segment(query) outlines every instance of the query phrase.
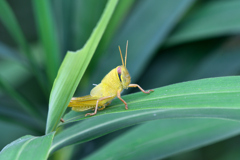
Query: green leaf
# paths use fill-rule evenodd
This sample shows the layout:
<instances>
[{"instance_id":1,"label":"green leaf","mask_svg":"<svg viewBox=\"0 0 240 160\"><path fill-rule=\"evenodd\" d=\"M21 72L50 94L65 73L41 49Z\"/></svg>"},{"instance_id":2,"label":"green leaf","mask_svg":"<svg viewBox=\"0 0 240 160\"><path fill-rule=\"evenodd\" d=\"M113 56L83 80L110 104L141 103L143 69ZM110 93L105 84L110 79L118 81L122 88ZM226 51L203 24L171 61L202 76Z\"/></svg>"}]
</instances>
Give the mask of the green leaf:
<instances>
[{"instance_id":1,"label":"green leaf","mask_svg":"<svg viewBox=\"0 0 240 160\"><path fill-rule=\"evenodd\" d=\"M97 65L103 54L104 55L105 54L105 50L108 48L110 43L111 43L112 39L116 33L118 28L120 28L120 27L124 20L125 19L128 17L128 13L131 11L131 7L132 7L135 0L130 0L126 1L119 1L118 5L117 5L115 10L106 29L104 34L101 40L93 57L87 69L86 74L84 74L82 81L79 85L76 94L79 94L89 92L90 89L88 85L85 84L91 84L89 80L89 76L90 76L92 72L94 74ZM89 15L90 14L92 13L90 9L88 9L87 11ZM87 34L86 31L82 32L81 34ZM87 7L83 5L82 6L82 7L87 9ZM101 7L101 5L98 5L98 7ZM102 3L105 1L101 1ZM91 87L93 86L91 85L90 85ZM94 3L96 2L95 0ZM92 18L91 21L93 20ZM79 35L78 38L80 37ZM118 55L117 56L119 59Z\"/></svg>"},{"instance_id":2,"label":"green leaf","mask_svg":"<svg viewBox=\"0 0 240 160\"><path fill-rule=\"evenodd\" d=\"M29 47L29 46L19 25L13 12L8 4L5 0L1 0L0 3L0 19L13 38L21 49L26 57L28 58L28 64L29 62L31 67L30 69L36 77L44 92L46 92L44 88L44 80L41 74L41 72L39 68L37 66L36 60L34 59Z\"/></svg>"},{"instance_id":3,"label":"green leaf","mask_svg":"<svg viewBox=\"0 0 240 160\"><path fill-rule=\"evenodd\" d=\"M239 72L240 64L238 60L240 57L239 51L240 49L240 41L233 37L234 38L226 39L209 40L199 43L191 43L191 45L187 44L173 48L169 48L163 51L163 53L156 55L142 75L138 82L143 88L151 88L158 87L185 81L189 80L193 80L205 78L226 76L237 75Z\"/></svg>"},{"instance_id":4,"label":"green leaf","mask_svg":"<svg viewBox=\"0 0 240 160\"><path fill-rule=\"evenodd\" d=\"M130 11L135 1L136 0L130 0L126 1L119 1L119 2L113 15L110 21L108 26L107 26L105 34L104 34L102 39L96 52L99 54L95 56L96 62L98 61L100 57L103 53L102 51L106 50L107 47L111 41L115 33L120 26L123 22L127 15Z\"/></svg>"},{"instance_id":5,"label":"green leaf","mask_svg":"<svg viewBox=\"0 0 240 160\"><path fill-rule=\"evenodd\" d=\"M34 116L34 120L33 117L28 115L13 108L10 107L12 106L8 106L6 105L0 104L1 105L0 110L0 121L2 121L6 123L11 128L12 125L14 129L17 130L16 128L23 128L27 129L28 132L25 133L27 133L30 131L28 130L34 131L34 134L38 134L43 132L45 127L43 123L42 124L41 126L36 124L38 124L38 122ZM3 130L5 130L0 133L7 132L5 129L3 129L3 125L0 125L2 130ZM8 134L10 139L12 136ZM20 133L19 131L18 135ZM14 133L11 134L14 135ZM17 138L16 136L15 140ZM4 140L6 140L5 138ZM6 135L7 137L7 134Z\"/></svg>"},{"instance_id":6,"label":"green leaf","mask_svg":"<svg viewBox=\"0 0 240 160\"><path fill-rule=\"evenodd\" d=\"M93 117L85 117L86 112L77 112L71 111L64 117L65 123L62 123L65 125L75 121L86 119L85 120L65 129L56 135L51 150L52 151L56 150L64 146L76 143L81 143L106 134L119 129L150 120L171 118L202 117L228 119L240 121L239 113L240 115L240 77L236 76L237 77L226 77L205 79L181 83L155 89L154 92L147 95L141 92L124 96L122 97L128 104L129 109L125 111L124 104L119 100L114 100L111 105L104 110L99 112Z\"/></svg>"},{"instance_id":7,"label":"green leaf","mask_svg":"<svg viewBox=\"0 0 240 160\"><path fill-rule=\"evenodd\" d=\"M209 54L197 64L195 64L195 66L191 74L186 77L189 79L196 79L210 77L217 77L231 75L235 75L239 74L240 63L239 63L238 59L240 59L240 55L239 53L240 47L240 43L238 39L236 39L232 38L225 43L220 48L214 49L214 51Z\"/></svg>"},{"instance_id":8,"label":"green leaf","mask_svg":"<svg viewBox=\"0 0 240 160\"><path fill-rule=\"evenodd\" d=\"M106 115L112 113L143 111L155 112L156 108L160 112L164 111L165 112L172 113L176 112L174 110L180 111L185 113L200 110L205 114L208 110L211 114L211 108L215 108L220 110L229 110L240 109L240 99L236 97L240 95L240 76L233 76L231 77L212 78L186 82L171 85L155 89L149 94L145 94L141 92L136 93L123 96L124 100L128 103L129 110L125 110L124 105L120 100L114 100L111 105L104 110L97 113L94 117L102 115ZM66 123L84 119L89 118L89 116L85 117L86 112L90 111L80 112L70 111L64 118ZM182 116L180 113L176 115ZM240 117L235 117L240 120ZM199 116L202 114L199 112ZM231 102L231 105L228 103Z\"/></svg>"},{"instance_id":9,"label":"green leaf","mask_svg":"<svg viewBox=\"0 0 240 160\"><path fill-rule=\"evenodd\" d=\"M239 156L240 158L239 147L236 147L233 145L230 147L228 147L227 152L223 152L218 159L219 160L238 160ZM235 142L231 144L237 144Z\"/></svg>"},{"instance_id":10,"label":"green leaf","mask_svg":"<svg viewBox=\"0 0 240 160\"><path fill-rule=\"evenodd\" d=\"M26 115L22 115L21 117L17 115L17 113L14 114L18 116L19 117L10 117L6 118L3 114L5 113L1 112L5 110L1 109L0 112L0 124L1 128L0 137L2 137L0 143L0 152L6 145L24 135L30 134L33 135L39 135L43 134L43 128L37 128L36 123L33 122L31 118L27 117ZM32 123L30 128L29 123ZM21 118L23 119L18 119ZM35 126L35 130L34 128ZM2 106L1 107L2 109Z\"/></svg>"},{"instance_id":11,"label":"green leaf","mask_svg":"<svg viewBox=\"0 0 240 160\"><path fill-rule=\"evenodd\" d=\"M5 147L4 147L0 153L0 159L9 160L42 160L47 159L49 153L49 149L51 145L54 136L54 132L47 135L41 137L37 137L31 136L30 135L24 136L11 143Z\"/></svg>"},{"instance_id":12,"label":"green leaf","mask_svg":"<svg viewBox=\"0 0 240 160\"><path fill-rule=\"evenodd\" d=\"M72 49L70 46L70 44L72 44L74 38L72 37L75 35L75 31L74 29L74 33L72 33L73 26L72 23L75 23L75 20L72 18L76 16L73 14L74 8L74 7L80 10L80 8L78 8L82 6L76 6L76 3L79 1L74 1L56 0L52 0L51 3L53 8L53 12L56 23L58 30L59 46L61 49L61 60L69 48ZM78 47L79 49L79 46Z\"/></svg>"},{"instance_id":13,"label":"green leaf","mask_svg":"<svg viewBox=\"0 0 240 160\"><path fill-rule=\"evenodd\" d=\"M67 106L75 91L89 63L104 32L113 12L118 1L116 0L110 0L107 5L99 22L89 39L85 45L82 49L75 52L68 52L60 68L52 89L50 97L49 108L47 123L46 129L46 133L49 133L55 130L59 121L67 107Z\"/></svg>"},{"instance_id":14,"label":"green leaf","mask_svg":"<svg viewBox=\"0 0 240 160\"><path fill-rule=\"evenodd\" d=\"M239 1L232 0L228 1L212 1L204 3L204 5L198 8L193 10L178 26L176 31L172 33L170 37L167 39L166 44L168 46L191 41L207 38L215 37L219 36L235 34L240 32L240 23L239 19L240 11L240 5Z\"/></svg>"},{"instance_id":15,"label":"green leaf","mask_svg":"<svg viewBox=\"0 0 240 160\"><path fill-rule=\"evenodd\" d=\"M6 81L8 83L12 86L16 87L20 85L24 82L31 77L31 72L24 67L18 62L14 61L1 61L0 66L1 70L0 71L0 77L3 77Z\"/></svg>"},{"instance_id":16,"label":"green leaf","mask_svg":"<svg viewBox=\"0 0 240 160\"><path fill-rule=\"evenodd\" d=\"M127 67L132 78L132 82L136 81L153 56L156 50L164 41L164 40L182 16L192 4L196 0L178 0L180 1L172 0L148 0L146 1L139 1L130 13L129 17L124 22L121 27L117 32L112 41L106 53L99 62L90 80L90 84L95 83L99 83L105 74L106 74L113 68L122 63L121 62L117 46L120 45L125 51L125 45L127 40L129 40Z\"/></svg>"},{"instance_id":17,"label":"green leaf","mask_svg":"<svg viewBox=\"0 0 240 160\"><path fill-rule=\"evenodd\" d=\"M0 58L3 59L11 60L18 63L23 63L22 60L23 60L22 57L20 57L18 52L11 48L0 42Z\"/></svg>"},{"instance_id":18,"label":"green leaf","mask_svg":"<svg viewBox=\"0 0 240 160\"><path fill-rule=\"evenodd\" d=\"M0 19L5 26L6 28L17 43L22 49L25 52L23 52L28 58L32 58L32 55L30 53L29 47L22 31L13 12L8 4L5 0L1 0L0 3Z\"/></svg>"},{"instance_id":19,"label":"green leaf","mask_svg":"<svg viewBox=\"0 0 240 160\"><path fill-rule=\"evenodd\" d=\"M103 51L105 51L109 44L110 43L111 43L113 36L114 38L115 33L119 27L120 27L124 20L127 16L127 15L130 11L131 8L134 3L135 0L130 0L126 1L119 1L119 2L110 21L108 26L107 27L105 32L100 42L99 46L96 51L97 54L94 56L90 64L91 65L92 63L95 67L98 62L100 58L104 53Z\"/></svg>"},{"instance_id":20,"label":"green leaf","mask_svg":"<svg viewBox=\"0 0 240 160\"><path fill-rule=\"evenodd\" d=\"M75 1L73 13L74 16L72 21L74 29L74 33L72 35L73 41L72 41L74 46L73 47L74 49L81 48L83 47L86 41L87 41L98 21L102 13L107 2L107 0L95 1L97 0L88 0L86 1L82 0L78 0L80 1ZM85 18L88 14L89 18Z\"/></svg>"},{"instance_id":21,"label":"green leaf","mask_svg":"<svg viewBox=\"0 0 240 160\"><path fill-rule=\"evenodd\" d=\"M60 63L60 55L59 44L57 35L56 30L56 26L55 21L52 15L51 10L50 2L48 0L44 0L38 1L40 0L34 0L33 3L34 5L35 17L37 21L39 33L44 49L46 65L47 72L50 83L51 86L57 73L58 68Z\"/></svg>"},{"instance_id":22,"label":"green leaf","mask_svg":"<svg viewBox=\"0 0 240 160\"><path fill-rule=\"evenodd\" d=\"M43 117L34 105L33 103L32 103L24 97L9 84L4 78L0 77L0 89L1 89L6 93L12 98L17 101L22 110L29 114L32 117L37 119L38 121L38 125L43 125Z\"/></svg>"},{"instance_id":23,"label":"green leaf","mask_svg":"<svg viewBox=\"0 0 240 160\"><path fill-rule=\"evenodd\" d=\"M103 159L124 159L128 160L133 159L162 159L174 154L208 145L214 142L222 140L240 134L240 123L232 121L227 120L213 119L208 118L204 119L195 118L188 118L186 119L170 119L158 120L146 123L131 130L126 133L98 150L93 154L86 158L86 160Z\"/></svg>"}]
</instances>

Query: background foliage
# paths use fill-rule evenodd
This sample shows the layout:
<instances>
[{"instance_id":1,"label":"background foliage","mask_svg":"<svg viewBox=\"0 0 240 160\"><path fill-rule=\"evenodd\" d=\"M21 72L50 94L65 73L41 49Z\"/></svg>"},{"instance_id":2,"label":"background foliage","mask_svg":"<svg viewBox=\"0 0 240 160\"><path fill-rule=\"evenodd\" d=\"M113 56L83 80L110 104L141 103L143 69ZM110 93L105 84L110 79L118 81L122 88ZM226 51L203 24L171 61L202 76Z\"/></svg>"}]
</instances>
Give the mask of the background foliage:
<instances>
[{"instance_id":1,"label":"background foliage","mask_svg":"<svg viewBox=\"0 0 240 160\"><path fill-rule=\"evenodd\" d=\"M145 89L149 89L162 87L149 97L139 94L126 96L126 100L132 103L132 112L122 112L122 107L116 99L111 106L119 106L116 111L114 107L102 111L98 116L82 120L84 113L76 114L70 111L65 117L67 125L60 126L51 146L47 143L52 155L49 159L75 159L100 157L104 158L129 153L129 159L139 159L136 155L146 159L166 158L171 160L178 159L216 159L220 160L229 159L238 159L240 146L239 132L239 109L240 101L235 97L239 96L239 77L234 77L204 80L171 85L176 83L206 78L238 75L240 70L240 41L239 0L150 0L146 1L120 0L92 59L74 95L79 96L88 94L93 84L97 83L113 68L121 63L117 47L119 44L123 49L127 40L129 40L129 45L127 67L132 77L132 82L137 83ZM89 38L101 15L107 3L107 0L72 0L32 1L28 0L18 1L9 0L5 2L1 0L0 5L0 118L1 136L0 148L25 135L48 137L52 140L53 134L45 135L50 92L59 67L67 51L75 51L83 47ZM150 97L164 96L168 94L173 99L160 101L165 105L156 106L159 112L170 107L191 106L187 113L181 110L166 111L160 119L137 125L132 125L149 119L146 114L152 114L147 105L158 103L149 101ZM201 100L211 107L215 105L217 110L200 110L192 111L192 107L202 107ZM142 106L132 101L139 97L147 100L146 105ZM187 97L181 97L174 99L174 93L189 93ZM200 91L196 89L202 89L203 96L195 97L190 92L196 93ZM122 94L134 93L137 89L129 89ZM146 113L145 117L131 118L142 113ZM34 137L26 136L23 140L28 140ZM81 131L87 131L93 135L87 135ZM142 155L136 152L130 153L129 150L139 151ZM209 90L217 94L206 94ZM68 146L69 145L77 142L82 144ZM125 147L118 145L124 142ZM67 146L59 151L53 152L63 147ZM205 119L198 118L208 115ZM110 121L114 118L119 121ZM229 110L219 110L225 109L229 106ZM218 117L226 119L213 119ZM180 119L168 119L173 117ZM105 154L111 149L111 153ZM146 146L149 150L144 149Z\"/></svg>"}]
</instances>

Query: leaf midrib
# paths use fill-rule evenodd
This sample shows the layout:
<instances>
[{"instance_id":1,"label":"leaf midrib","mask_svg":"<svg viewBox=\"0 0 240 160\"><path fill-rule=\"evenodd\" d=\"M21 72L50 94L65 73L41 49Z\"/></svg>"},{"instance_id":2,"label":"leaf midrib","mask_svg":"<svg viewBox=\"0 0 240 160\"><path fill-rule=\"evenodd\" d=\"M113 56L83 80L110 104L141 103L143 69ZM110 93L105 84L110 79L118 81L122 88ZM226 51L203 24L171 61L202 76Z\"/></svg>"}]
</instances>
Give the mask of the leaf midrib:
<instances>
[{"instance_id":1,"label":"leaf midrib","mask_svg":"<svg viewBox=\"0 0 240 160\"><path fill-rule=\"evenodd\" d=\"M174 107L176 108L161 108L159 112L166 112L170 110L194 110L198 109L196 110L203 109L205 110L210 109L215 109L222 110L220 109L229 110L239 110L240 108L232 107L227 108L225 107L217 107L219 108L211 107L206 107L202 108L204 107L185 108L181 108L177 107L178 108ZM65 123L60 125L61 127L61 125L65 125L69 123L76 122L81 120L88 119L84 117L81 118L82 115L78 115L80 116L76 116L69 119L65 120ZM158 112L155 110L159 110L159 108L148 108L146 109L135 109L129 110L129 112L138 111L146 111L146 110L148 111L143 113L145 114L150 114L150 112L154 113ZM95 116L100 116L107 115L113 113L122 113L127 111L123 110L124 111L120 111L103 114L97 115ZM240 121L228 118L214 117L212 118L220 119L224 119L231 120L239 122ZM135 116L136 114L135 112L131 117ZM139 113L136 115L139 116ZM80 117L78 120L77 117ZM205 117L200 117L203 118ZM126 116L125 117L126 119ZM75 119L77 120L74 120ZM118 120L119 122L119 119Z\"/></svg>"},{"instance_id":2,"label":"leaf midrib","mask_svg":"<svg viewBox=\"0 0 240 160\"><path fill-rule=\"evenodd\" d=\"M141 102L152 101L158 99L163 99L177 97L185 96L196 95L214 94L234 93L240 93L240 91L225 91L221 92L210 92L198 93L182 94L167 96L160 97L156 97L148 99L141 99L129 102L126 103L130 104L133 104ZM162 106L161 108L157 107L155 107L139 108L128 110L131 111L149 110L156 109L161 109L163 112L163 109L167 110L182 109L198 109L202 108L207 109L240 109L240 108L232 107L227 107L229 108L223 107L217 107L219 108L213 107L196 107L192 108L190 107L184 108L174 107L166 107ZM114 113L126 112L125 111L125 110L123 111L116 111L103 114L97 115L98 116ZM120 103L113 106L109 106L112 108L119 107L124 105ZM65 123L70 122L69 119L64 122L67 122ZM72 117L71 119L76 119L77 115L76 117ZM88 119L83 117L79 119ZM83 115L79 115L80 117Z\"/></svg>"},{"instance_id":3,"label":"leaf midrib","mask_svg":"<svg viewBox=\"0 0 240 160\"><path fill-rule=\"evenodd\" d=\"M164 99L176 97L186 96L197 95L203 95L212 94L216 94L231 93L240 93L240 91L225 91L223 92L211 92L197 93L181 94L179 94L168 96L157 97L145 99L145 97L142 101L142 99L138 99L133 101L127 102L129 104L140 103L138 102L152 101L158 99ZM124 104L117 104L111 107L111 108L123 105ZM124 99L124 96L123 97Z\"/></svg>"},{"instance_id":4,"label":"leaf midrib","mask_svg":"<svg viewBox=\"0 0 240 160\"><path fill-rule=\"evenodd\" d=\"M22 155L21 154L28 144L33 140L37 138L38 137L33 137L35 138L32 138L26 141L25 142L22 146L20 150L19 148L19 151L17 155L16 154L16 159L20 159L18 158Z\"/></svg>"}]
</instances>

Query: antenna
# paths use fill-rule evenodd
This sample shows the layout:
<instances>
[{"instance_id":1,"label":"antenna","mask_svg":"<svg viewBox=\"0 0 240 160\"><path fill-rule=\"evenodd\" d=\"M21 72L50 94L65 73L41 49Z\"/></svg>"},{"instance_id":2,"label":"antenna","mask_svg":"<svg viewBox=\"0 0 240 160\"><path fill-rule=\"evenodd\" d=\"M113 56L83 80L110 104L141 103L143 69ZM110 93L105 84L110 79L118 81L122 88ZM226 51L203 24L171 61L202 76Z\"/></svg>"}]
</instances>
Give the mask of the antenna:
<instances>
[{"instance_id":1,"label":"antenna","mask_svg":"<svg viewBox=\"0 0 240 160\"><path fill-rule=\"evenodd\" d=\"M118 46L119 48L121 58L122 62L123 67L124 65L124 63L121 50L120 47L121 46Z\"/></svg>"},{"instance_id":2,"label":"antenna","mask_svg":"<svg viewBox=\"0 0 240 160\"><path fill-rule=\"evenodd\" d=\"M127 55L128 43L128 39L127 41L126 47L125 58L125 66L126 68Z\"/></svg>"}]
</instances>

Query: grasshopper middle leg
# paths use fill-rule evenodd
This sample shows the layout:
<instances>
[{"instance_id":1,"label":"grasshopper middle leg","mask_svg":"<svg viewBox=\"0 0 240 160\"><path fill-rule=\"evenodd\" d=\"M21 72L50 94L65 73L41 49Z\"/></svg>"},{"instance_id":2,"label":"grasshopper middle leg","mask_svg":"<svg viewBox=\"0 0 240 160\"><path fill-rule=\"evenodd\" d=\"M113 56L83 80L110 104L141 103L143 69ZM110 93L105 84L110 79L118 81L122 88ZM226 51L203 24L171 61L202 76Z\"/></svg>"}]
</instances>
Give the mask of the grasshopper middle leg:
<instances>
[{"instance_id":1,"label":"grasshopper middle leg","mask_svg":"<svg viewBox=\"0 0 240 160\"><path fill-rule=\"evenodd\" d=\"M103 97L98 99L96 103L95 111L92 113L87 113L85 116L89 115L92 116L96 114L98 109L98 105L99 101L100 101L111 98L113 96L106 96L108 97ZM104 106L104 108L105 108L105 107Z\"/></svg>"}]
</instances>

